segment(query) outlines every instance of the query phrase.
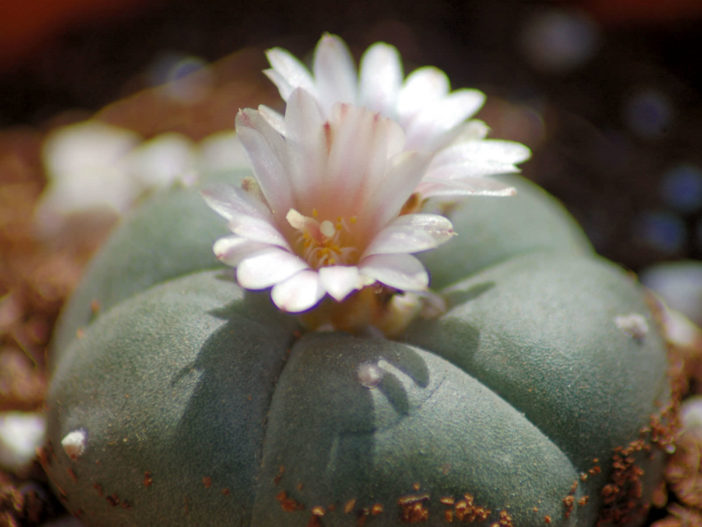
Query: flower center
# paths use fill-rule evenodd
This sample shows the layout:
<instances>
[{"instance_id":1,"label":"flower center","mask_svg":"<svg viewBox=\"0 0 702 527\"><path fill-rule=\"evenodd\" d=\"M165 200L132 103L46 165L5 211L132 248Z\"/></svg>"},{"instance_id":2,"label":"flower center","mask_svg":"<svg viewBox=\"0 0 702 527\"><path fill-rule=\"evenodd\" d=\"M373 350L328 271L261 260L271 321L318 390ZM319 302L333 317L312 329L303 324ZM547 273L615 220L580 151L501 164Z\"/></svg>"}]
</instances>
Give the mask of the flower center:
<instances>
[{"instance_id":1,"label":"flower center","mask_svg":"<svg viewBox=\"0 0 702 527\"><path fill-rule=\"evenodd\" d=\"M317 210L313 208L312 217L303 215L294 209L290 209L285 217L288 222L296 231L294 247L297 253L301 256L314 268L337 265L346 265L354 263L354 258L358 257L358 249L353 245L350 227L356 223L356 217L352 216L347 220L342 217L338 217L335 222L328 220L319 221Z\"/></svg>"}]
</instances>

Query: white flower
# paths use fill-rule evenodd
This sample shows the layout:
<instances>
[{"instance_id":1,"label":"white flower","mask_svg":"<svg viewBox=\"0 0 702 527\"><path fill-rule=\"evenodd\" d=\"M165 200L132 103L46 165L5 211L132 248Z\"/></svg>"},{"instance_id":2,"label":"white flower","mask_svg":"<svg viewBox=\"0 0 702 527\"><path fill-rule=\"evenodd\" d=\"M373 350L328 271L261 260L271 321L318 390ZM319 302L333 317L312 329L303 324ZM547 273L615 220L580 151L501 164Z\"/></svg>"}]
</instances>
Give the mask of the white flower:
<instances>
[{"instance_id":1,"label":"white flower","mask_svg":"<svg viewBox=\"0 0 702 527\"><path fill-rule=\"evenodd\" d=\"M228 187L205 192L205 197L211 207L228 220L232 235L217 240L213 249L220 260L236 268L237 281L244 289L257 290L271 288L272 301L285 312L303 312L314 307L327 295L337 302L342 302L354 292L374 284L405 292L421 292L426 290L430 278L422 264L410 254L436 247L454 235L449 219L434 214L401 214L403 205L413 193L425 170L427 156L404 149L405 137L400 125L365 108L340 103L325 112L314 97L303 90L295 90L290 94L283 122L284 136L267 121L265 111L248 109L240 111L236 120L237 133L253 164L256 182L249 181L242 188Z\"/></svg>"},{"instance_id":2,"label":"white flower","mask_svg":"<svg viewBox=\"0 0 702 527\"><path fill-rule=\"evenodd\" d=\"M515 190L490 176L518 172L517 164L529 158L530 150L516 142L484 139L489 129L481 121L469 120L484 103L485 95L476 89L462 89L451 91L448 78L441 70L433 67L420 67L404 79L401 61L397 48L381 42L373 44L362 57L358 74L348 48L338 36L324 34L314 52L312 72L286 50L275 47L266 53L272 68L264 71L278 88L283 99L287 101L296 88L303 88L315 96L327 117L336 103L343 102L366 107L398 122L405 132L407 149L424 151L434 156L417 191L422 198L439 196L474 195L507 196L514 194ZM264 108L264 113L271 123L282 131L280 117L272 110Z\"/></svg>"}]
</instances>

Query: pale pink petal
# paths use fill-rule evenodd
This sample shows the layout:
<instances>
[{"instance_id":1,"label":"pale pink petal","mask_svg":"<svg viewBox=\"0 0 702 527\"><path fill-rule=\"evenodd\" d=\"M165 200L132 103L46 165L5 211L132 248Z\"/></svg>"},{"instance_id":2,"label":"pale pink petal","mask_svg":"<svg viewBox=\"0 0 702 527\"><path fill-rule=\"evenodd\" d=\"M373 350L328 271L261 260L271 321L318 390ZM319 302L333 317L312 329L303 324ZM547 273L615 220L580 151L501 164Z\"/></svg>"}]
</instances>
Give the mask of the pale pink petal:
<instances>
[{"instance_id":1,"label":"pale pink petal","mask_svg":"<svg viewBox=\"0 0 702 527\"><path fill-rule=\"evenodd\" d=\"M486 96L479 90L463 89L455 91L444 97L427 104L410 120L406 126L408 148L420 148L431 149L439 146L444 133L458 131L454 128L478 111L483 104Z\"/></svg>"},{"instance_id":2,"label":"pale pink petal","mask_svg":"<svg viewBox=\"0 0 702 527\"><path fill-rule=\"evenodd\" d=\"M313 69L316 86L316 92L326 113L330 112L332 106L337 102L356 103L357 99L357 76L354 62L346 45L340 38L334 35L324 34L315 48Z\"/></svg>"},{"instance_id":3,"label":"pale pink petal","mask_svg":"<svg viewBox=\"0 0 702 527\"><path fill-rule=\"evenodd\" d=\"M316 200L323 183L323 176L326 171L327 148L324 127L325 121L320 108L314 97L302 89L298 89L293 92L288 103L285 116L286 137L288 148L288 160L287 173L295 196L294 203L298 205L305 200Z\"/></svg>"},{"instance_id":4,"label":"pale pink petal","mask_svg":"<svg viewBox=\"0 0 702 527\"><path fill-rule=\"evenodd\" d=\"M278 71L274 69L267 69L262 71L268 78L278 89L280 95L283 100L287 100L287 99L295 88L295 86L289 83L287 78Z\"/></svg>"},{"instance_id":5,"label":"pale pink petal","mask_svg":"<svg viewBox=\"0 0 702 527\"><path fill-rule=\"evenodd\" d=\"M264 72L278 88L282 98L286 100L295 88L301 87L310 91L314 91L314 81L308 69L295 57L286 50L279 48L272 48L267 51L266 56L273 69L264 70Z\"/></svg>"},{"instance_id":6,"label":"pale pink petal","mask_svg":"<svg viewBox=\"0 0 702 527\"><path fill-rule=\"evenodd\" d=\"M264 203L242 189L229 185L219 185L206 188L201 193L207 204L216 212L228 220L242 216L255 217L269 221L273 221L269 210Z\"/></svg>"},{"instance_id":7,"label":"pale pink petal","mask_svg":"<svg viewBox=\"0 0 702 527\"><path fill-rule=\"evenodd\" d=\"M253 255L258 252L269 248L270 246L266 244L245 239L238 236L228 236L218 239L214 244L213 249L215 256L224 263L231 266L237 266L242 259Z\"/></svg>"},{"instance_id":8,"label":"pale pink petal","mask_svg":"<svg viewBox=\"0 0 702 527\"><path fill-rule=\"evenodd\" d=\"M356 204L363 203L368 192L368 169L380 156L382 164L386 162L385 151L385 144L375 139L374 122L380 121L380 117L359 107L344 105L336 105L331 122L332 141L328 159L328 171L324 174L325 181L321 186L321 192L333 202L319 204L326 210L332 208L331 213L338 208L337 203L344 203L352 207Z\"/></svg>"},{"instance_id":9,"label":"pale pink petal","mask_svg":"<svg viewBox=\"0 0 702 527\"><path fill-rule=\"evenodd\" d=\"M267 250L258 252L249 257L242 260L237 267L237 281L243 288L256 290L263 289L274 285L309 267L301 258L281 248L272 247Z\"/></svg>"},{"instance_id":10,"label":"pale pink petal","mask_svg":"<svg viewBox=\"0 0 702 527\"><path fill-rule=\"evenodd\" d=\"M426 289L430 280L422 263L416 258L408 254L376 254L364 258L359 264L360 272L367 277L402 291L420 291Z\"/></svg>"},{"instance_id":11,"label":"pale pink petal","mask_svg":"<svg viewBox=\"0 0 702 527\"><path fill-rule=\"evenodd\" d=\"M291 207L291 188L286 174L287 160L287 148L283 137L263 118L259 112L249 109L239 111L236 120L236 131L249 156L254 168L259 185L272 211L275 216L285 215Z\"/></svg>"},{"instance_id":12,"label":"pale pink petal","mask_svg":"<svg viewBox=\"0 0 702 527\"><path fill-rule=\"evenodd\" d=\"M517 173L521 170L516 165L484 160L476 160L472 162L467 161L448 164L431 164L427 170L424 180L464 180L489 177L506 174Z\"/></svg>"},{"instance_id":13,"label":"pale pink petal","mask_svg":"<svg viewBox=\"0 0 702 527\"><path fill-rule=\"evenodd\" d=\"M355 151L349 151L347 155L360 157L359 175L363 176L363 192L357 195L357 200L370 203L374 202L379 192L384 192L388 186L395 186L394 170L403 154L404 146L404 133L401 127L394 121L364 110L363 113L369 116L368 121L370 125L368 130L359 131L359 133L367 134L368 143L364 143L365 151L360 148ZM411 181L404 179L406 185L412 185Z\"/></svg>"},{"instance_id":14,"label":"pale pink petal","mask_svg":"<svg viewBox=\"0 0 702 527\"><path fill-rule=\"evenodd\" d=\"M363 214L369 201L380 187L385 187L387 182L386 174L392 163L391 157L397 152L401 152L404 141L404 133L397 123L378 114L359 107L344 105L336 105L331 123L332 140L326 177L327 181L322 193L334 199L326 207L332 209L332 218L338 214L344 215L341 211L336 212L340 206L356 215Z\"/></svg>"},{"instance_id":15,"label":"pale pink petal","mask_svg":"<svg viewBox=\"0 0 702 527\"><path fill-rule=\"evenodd\" d=\"M268 221L251 216L241 216L230 220L228 227L235 234L243 238L253 241L289 249L288 242L275 225Z\"/></svg>"},{"instance_id":16,"label":"pale pink petal","mask_svg":"<svg viewBox=\"0 0 702 527\"><path fill-rule=\"evenodd\" d=\"M405 152L392 158L392 166L385 174L383 183L375 187L372 193L366 201L363 211L359 216L359 221L370 222L377 226L383 226L392 218L398 215L402 207L413 192L424 175L424 171L429 161L428 156L417 152Z\"/></svg>"},{"instance_id":17,"label":"pale pink petal","mask_svg":"<svg viewBox=\"0 0 702 527\"><path fill-rule=\"evenodd\" d=\"M365 252L365 256L376 254L387 254L414 253L434 248L448 240L455 234L451 222L445 217L433 214L409 214L398 217L394 220L376 236Z\"/></svg>"},{"instance_id":18,"label":"pale pink petal","mask_svg":"<svg viewBox=\"0 0 702 527\"><path fill-rule=\"evenodd\" d=\"M471 141L480 140L484 139L488 134L490 130L486 123L477 119L471 119L461 124L457 128L455 136L452 142L455 144Z\"/></svg>"},{"instance_id":19,"label":"pale pink petal","mask_svg":"<svg viewBox=\"0 0 702 527\"><path fill-rule=\"evenodd\" d=\"M344 299L353 291L359 289L365 285L362 280L357 267L353 266L330 266L323 267L318 270L320 282L324 288L335 300L340 301Z\"/></svg>"},{"instance_id":20,"label":"pale pink petal","mask_svg":"<svg viewBox=\"0 0 702 527\"><path fill-rule=\"evenodd\" d=\"M426 104L443 97L448 93L450 87L448 78L444 72L434 67L422 67L412 72L405 81L398 95L397 108L397 115L403 123L425 108Z\"/></svg>"},{"instance_id":21,"label":"pale pink petal","mask_svg":"<svg viewBox=\"0 0 702 527\"><path fill-rule=\"evenodd\" d=\"M360 65L360 104L374 111L378 111L389 117L394 117L398 93L402 82L402 67L400 57L396 47L380 42L371 46L363 55Z\"/></svg>"},{"instance_id":22,"label":"pale pink petal","mask_svg":"<svg viewBox=\"0 0 702 527\"><path fill-rule=\"evenodd\" d=\"M485 139L487 140L470 141L460 142L442 150L435 158L432 164L438 164L462 162L466 161L472 163L488 160L492 162L503 164L507 166L523 162L530 158L531 152L529 148L517 142L503 140Z\"/></svg>"},{"instance_id":23,"label":"pale pink petal","mask_svg":"<svg viewBox=\"0 0 702 527\"><path fill-rule=\"evenodd\" d=\"M484 196L502 197L515 196L517 192L515 188L496 179L482 178L478 177L474 178L469 178L462 179L436 179L426 178L421 181L417 188L417 192L425 198L438 197Z\"/></svg>"},{"instance_id":24,"label":"pale pink petal","mask_svg":"<svg viewBox=\"0 0 702 527\"><path fill-rule=\"evenodd\" d=\"M286 132L285 127L285 121L284 116L275 110L265 105L259 105L258 110L262 117L281 135L285 135Z\"/></svg>"},{"instance_id":25,"label":"pale pink petal","mask_svg":"<svg viewBox=\"0 0 702 527\"><path fill-rule=\"evenodd\" d=\"M276 306L282 310L288 312L297 313L305 311L313 307L322 299L325 294L325 290L320 283L317 272L308 268L295 274L286 280L277 284L272 288L271 297Z\"/></svg>"}]
</instances>

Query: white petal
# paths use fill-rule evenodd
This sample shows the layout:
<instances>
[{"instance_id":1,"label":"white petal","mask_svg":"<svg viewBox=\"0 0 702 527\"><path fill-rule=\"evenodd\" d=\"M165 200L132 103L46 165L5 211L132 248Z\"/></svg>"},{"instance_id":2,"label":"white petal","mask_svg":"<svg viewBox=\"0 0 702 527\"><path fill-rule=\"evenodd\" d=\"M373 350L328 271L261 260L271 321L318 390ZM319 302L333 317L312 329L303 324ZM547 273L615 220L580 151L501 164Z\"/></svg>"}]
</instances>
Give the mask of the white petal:
<instances>
[{"instance_id":1,"label":"white petal","mask_svg":"<svg viewBox=\"0 0 702 527\"><path fill-rule=\"evenodd\" d=\"M297 313L305 311L313 307L321 300L325 293L325 289L321 286L317 272L311 269L307 269L297 273L284 281L275 285L270 293L273 301L281 310L289 312Z\"/></svg>"},{"instance_id":2,"label":"white petal","mask_svg":"<svg viewBox=\"0 0 702 527\"><path fill-rule=\"evenodd\" d=\"M426 172L423 182L444 180L449 181L465 180L490 177L498 175L516 173L521 172L519 168L512 164L496 162L492 162L485 160L477 160L473 162L467 161L448 164L439 164L431 163Z\"/></svg>"},{"instance_id":3,"label":"white petal","mask_svg":"<svg viewBox=\"0 0 702 527\"><path fill-rule=\"evenodd\" d=\"M223 185L212 187L202 192L207 204L217 212L228 220L228 225L230 230L241 237L270 245L275 245L285 248L289 248L287 241L274 224L274 220L267 207L256 198L243 190L229 185Z\"/></svg>"},{"instance_id":4,"label":"white petal","mask_svg":"<svg viewBox=\"0 0 702 527\"><path fill-rule=\"evenodd\" d=\"M388 117L394 118L397 98L402 81L402 68L399 54L396 48L387 44L379 42L371 46L363 55L360 65L360 104L372 110L377 111Z\"/></svg>"},{"instance_id":5,"label":"white petal","mask_svg":"<svg viewBox=\"0 0 702 527\"><path fill-rule=\"evenodd\" d=\"M323 184L323 180L326 169L327 151L327 140L324 129L324 118L315 98L303 89L297 89L291 96L288 102L285 115L285 121L286 139L289 147L288 164L287 170L294 195L294 202L301 205L307 200L317 200L319 191Z\"/></svg>"},{"instance_id":6,"label":"white petal","mask_svg":"<svg viewBox=\"0 0 702 527\"><path fill-rule=\"evenodd\" d=\"M273 69L267 69L262 71L269 79L278 89L280 95L283 100L287 100L290 95L295 88L295 86L291 85L285 77L279 72Z\"/></svg>"},{"instance_id":7,"label":"white petal","mask_svg":"<svg viewBox=\"0 0 702 527\"><path fill-rule=\"evenodd\" d=\"M332 137L326 181L321 189L323 194L336 203L357 204L363 204L369 191L368 181L371 176L380 178L384 172L387 160L385 139L379 131L380 116L360 107L345 105L336 105L331 123ZM319 204L327 209L329 204ZM338 206L333 204L333 210Z\"/></svg>"},{"instance_id":8,"label":"white petal","mask_svg":"<svg viewBox=\"0 0 702 527\"><path fill-rule=\"evenodd\" d=\"M443 134L451 131L476 112L484 103L485 95L478 90L463 89L455 91L443 98L425 105L406 126L407 134L407 143L409 148L417 148L432 149L437 147L442 139Z\"/></svg>"},{"instance_id":9,"label":"white petal","mask_svg":"<svg viewBox=\"0 0 702 527\"><path fill-rule=\"evenodd\" d=\"M384 284L402 291L420 291L427 288L429 281L429 277L421 262L411 255L405 254L376 254L365 258L359 263L360 270L363 275L378 281Z\"/></svg>"},{"instance_id":10,"label":"white petal","mask_svg":"<svg viewBox=\"0 0 702 527\"><path fill-rule=\"evenodd\" d=\"M490 130L486 123L477 119L471 119L460 125L456 131L456 135L452 141L452 143L456 144L464 142L484 139L486 137Z\"/></svg>"},{"instance_id":11,"label":"white petal","mask_svg":"<svg viewBox=\"0 0 702 527\"><path fill-rule=\"evenodd\" d=\"M437 197L484 196L501 197L513 196L517 193L516 189L496 179L482 178L469 178L462 179L444 179L436 180L428 178L423 179L417 188L417 192L424 198Z\"/></svg>"},{"instance_id":12,"label":"white petal","mask_svg":"<svg viewBox=\"0 0 702 527\"><path fill-rule=\"evenodd\" d=\"M208 186L201 193L207 204L215 211L226 219L230 221L241 216L249 216L272 221L272 217L266 205L242 189L229 185L228 184Z\"/></svg>"},{"instance_id":13,"label":"white petal","mask_svg":"<svg viewBox=\"0 0 702 527\"><path fill-rule=\"evenodd\" d=\"M448 240L455 234L451 222L445 217L432 214L407 214L397 218L378 234L366 250L364 255L381 254L414 253L434 248Z\"/></svg>"},{"instance_id":14,"label":"white petal","mask_svg":"<svg viewBox=\"0 0 702 527\"><path fill-rule=\"evenodd\" d=\"M332 105L338 102L356 103L358 84L355 66L350 53L345 43L336 35L324 34L315 48L313 70L318 96L326 113L330 112Z\"/></svg>"},{"instance_id":15,"label":"white petal","mask_svg":"<svg viewBox=\"0 0 702 527\"><path fill-rule=\"evenodd\" d=\"M236 130L254 167L259 185L274 215L284 215L291 207L291 191L286 171L287 163L287 149L283 138L263 117L259 112L249 109L239 111L236 120Z\"/></svg>"},{"instance_id":16,"label":"white petal","mask_svg":"<svg viewBox=\"0 0 702 527\"><path fill-rule=\"evenodd\" d=\"M451 146L441 151L436 157L432 164L452 163L462 161L467 161L471 163L480 162L484 160L510 165L520 163L530 158L531 152L529 148L522 144L511 141L487 139L489 140L469 141L461 142Z\"/></svg>"},{"instance_id":17,"label":"white petal","mask_svg":"<svg viewBox=\"0 0 702 527\"><path fill-rule=\"evenodd\" d=\"M325 290L337 301L341 301L349 295L353 291L361 288L363 284L358 268L354 266L331 266L319 268L318 272L320 281Z\"/></svg>"},{"instance_id":18,"label":"white petal","mask_svg":"<svg viewBox=\"0 0 702 527\"><path fill-rule=\"evenodd\" d=\"M295 255L283 249L277 248L270 249L256 253L250 257L243 259L237 267L237 281L244 289L264 289L283 281L302 270L309 268L306 262Z\"/></svg>"},{"instance_id":19,"label":"white petal","mask_svg":"<svg viewBox=\"0 0 702 527\"><path fill-rule=\"evenodd\" d=\"M385 174L383 183L375 187L362 212L359 216L359 221L372 223L377 228L383 226L392 218L398 215L402 207L413 192L424 175L424 171L429 161L427 155L416 152L404 152L394 158L392 166Z\"/></svg>"},{"instance_id":20,"label":"white petal","mask_svg":"<svg viewBox=\"0 0 702 527\"><path fill-rule=\"evenodd\" d=\"M267 248L271 247L266 244L245 239L238 236L228 236L218 239L213 246L213 251L216 257L225 264L235 267L239 264L241 260Z\"/></svg>"},{"instance_id":21,"label":"white petal","mask_svg":"<svg viewBox=\"0 0 702 527\"><path fill-rule=\"evenodd\" d=\"M287 100L292 91L296 88L301 87L310 91L314 91L314 82L307 68L295 57L286 50L279 48L272 48L265 53L273 69L263 71L273 82L278 88L283 99Z\"/></svg>"},{"instance_id":22,"label":"white petal","mask_svg":"<svg viewBox=\"0 0 702 527\"><path fill-rule=\"evenodd\" d=\"M260 114L279 134L284 136L286 131L285 128L285 123L284 116L280 114L280 113L265 105L259 105L258 110Z\"/></svg>"},{"instance_id":23,"label":"white petal","mask_svg":"<svg viewBox=\"0 0 702 527\"><path fill-rule=\"evenodd\" d=\"M431 102L444 96L448 93L449 87L449 80L445 73L437 68L433 67L422 67L412 72L407 78L399 93L398 97L397 108L398 116L403 122L411 118L425 107L427 103Z\"/></svg>"},{"instance_id":24,"label":"white petal","mask_svg":"<svg viewBox=\"0 0 702 527\"><path fill-rule=\"evenodd\" d=\"M240 216L229 221L229 229L235 234L243 238L253 241L284 248L290 250L289 244L277 227L268 221L250 216Z\"/></svg>"}]
</instances>

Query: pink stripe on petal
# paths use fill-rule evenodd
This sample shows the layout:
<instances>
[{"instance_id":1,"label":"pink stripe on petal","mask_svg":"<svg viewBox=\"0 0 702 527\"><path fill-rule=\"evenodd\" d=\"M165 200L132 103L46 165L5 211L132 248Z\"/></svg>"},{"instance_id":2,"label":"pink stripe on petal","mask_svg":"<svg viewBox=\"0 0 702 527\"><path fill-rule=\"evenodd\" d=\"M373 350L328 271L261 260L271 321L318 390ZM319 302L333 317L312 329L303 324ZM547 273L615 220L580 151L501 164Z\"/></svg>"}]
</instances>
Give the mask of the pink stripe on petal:
<instances>
[{"instance_id":1,"label":"pink stripe on petal","mask_svg":"<svg viewBox=\"0 0 702 527\"><path fill-rule=\"evenodd\" d=\"M369 144L366 152L355 152L354 154L360 156L366 163L365 173L366 189L364 200L369 200L380 189L384 188L388 183L388 174L393 165L393 157L402 152L404 144L404 133L397 123L376 113L372 113L370 121L370 129L368 133Z\"/></svg>"},{"instance_id":2,"label":"pink stripe on petal","mask_svg":"<svg viewBox=\"0 0 702 527\"><path fill-rule=\"evenodd\" d=\"M325 296L325 290L320 284L318 275L316 271L309 269L298 272L286 280L275 285L271 292L271 297L276 306L285 312L297 313L305 311L315 306Z\"/></svg>"},{"instance_id":3,"label":"pink stripe on petal","mask_svg":"<svg viewBox=\"0 0 702 527\"><path fill-rule=\"evenodd\" d=\"M289 252L279 248L270 248L270 249L256 253L249 257L242 260L237 267L236 273L238 282L243 288L256 290L263 289L274 285L309 267L303 260Z\"/></svg>"},{"instance_id":4,"label":"pink stripe on petal","mask_svg":"<svg viewBox=\"0 0 702 527\"><path fill-rule=\"evenodd\" d=\"M330 208L327 204L322 204L325 209L329 208L333 210L341 206L350 210L357 210L359 204L364 202L369 191L368 182L368 174L369 166L373 161L369 158L383 151L384 145L374 141L372 133L374 114L362 108L348 105L335 105L334 114L330 123L331 127L330 131L332 138L329 154L328 168L322 190L323 195L334 202ZM340 209L339 215L346 215Z\"/></svg>"},{"instance_id":5,"label":"pink stripe on petal","mask_svg":"<svg viewBox=\"0 0 702 527\"><path fill-rule=\"evenodd\" d=\"M285 122L286 138L288 146L288 173L295 196L294 202L299 206L306 201L317 201L326 170L327 150L327 141L324 129L324 118L315 98L304 90L299 89L294 91L288 102L285 115Z\"/></svg>"},{"instance_id":6,"label":"pink stripe on petal","mask_svg":"<svg viewBox=\"0 0 702 527\"><path fill-rule=\"evenodd\" d=\"M359 289L364 285L360 276L358 268L354 266L330 266L320 268L318 271L320 282L325 290L337 301L341 301L347 297L352 291Z\"/></svg>"},{"instance_id":7,"label":"pink stripe on petal","mask_svg":"<svg viewBox=\"0 0 702 527\"><path fill-rule=\"evenodd\" d=\"M402 291L421 291L427 288L429 281L428 273L418 259L408 254L377 254L366 257L360 262L359 267L362 275Z\"/></svg>"}]
</instances>

